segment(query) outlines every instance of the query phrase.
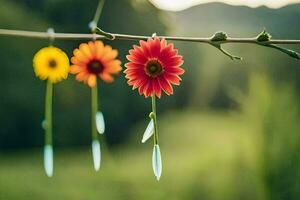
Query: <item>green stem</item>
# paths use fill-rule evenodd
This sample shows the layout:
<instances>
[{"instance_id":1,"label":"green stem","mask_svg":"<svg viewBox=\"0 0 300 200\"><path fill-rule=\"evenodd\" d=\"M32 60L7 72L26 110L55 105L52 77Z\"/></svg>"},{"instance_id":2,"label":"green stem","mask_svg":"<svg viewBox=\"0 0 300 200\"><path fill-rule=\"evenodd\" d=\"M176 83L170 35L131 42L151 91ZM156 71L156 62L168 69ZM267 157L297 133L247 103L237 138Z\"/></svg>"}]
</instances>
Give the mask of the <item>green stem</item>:
<instances>
[{"instance_id":1,"label":"green stem","mask_svg":"<svg viewBox=\"0 0 300 200\"><path fill-rule=\"evenodd\" d=\"M260 45L271 48L278 50L290 56L291 57L292 57L299 60L300 58L300 54L298 52L282 47L272 44L268 44L258 43Z\"/></svg>"},{"instance_id":2,"label":"green stem","mask_svg":"<svg viewBox=\"0 0 300 200\"><path fill-rule=\"evenodd\" d=\"M45 111L45 118L46 122L45 133L45 145L52 145L52 106L53 88L53 84L48 79L46 88Z\"/></svg>"},{"instance_id":3,"label":"green stem","mask_svg":"<svg viewBox=\"0 0 300 200\"><path fill-rule=\"evenodd\" d=\"M210 44L220 50L220 51L231 59L233 60L237 59L235 60L242 60L242 58L231 54L222 48L221 44L220 43L218 44L214 42L211 42Z\"/></svg>"},{"instance_id":4,"label":"green stem","mask_svg":"<svg viewBox=\"0 0 300 200\"><path fill-rule=\"evenodd\" d=\"M97 26L99 20L104 6L105 0L99 0L99 2L94 16L93 21Z\"/></svg>"},{"instance_id":5,"label":"green stem","mask_svg":"<svg viewBox=\"0 0 300 200\"><path fill-rule=\"evenodd\" d=\"M152 96L152 110L153 116L152 116L154 123L154 144L157 145L158 143L158 132L157 123L156 108L156 96L154 93Z\"/></svg>"},{"instance_id":6,"label":"green stem","mask_svg":"<svg viewBox=\"0 0 300 200\"><path fill-rule=\"evenodd\" d=\"M92 105L91 110L91 124L92 128L91 126L92 132L92 140L97 140L98 137L97 132L96 123L96 119L95 119L98 108L98 104L97 83L96 86L91 89L91 107Z\"/></svg>"}]
</instances>

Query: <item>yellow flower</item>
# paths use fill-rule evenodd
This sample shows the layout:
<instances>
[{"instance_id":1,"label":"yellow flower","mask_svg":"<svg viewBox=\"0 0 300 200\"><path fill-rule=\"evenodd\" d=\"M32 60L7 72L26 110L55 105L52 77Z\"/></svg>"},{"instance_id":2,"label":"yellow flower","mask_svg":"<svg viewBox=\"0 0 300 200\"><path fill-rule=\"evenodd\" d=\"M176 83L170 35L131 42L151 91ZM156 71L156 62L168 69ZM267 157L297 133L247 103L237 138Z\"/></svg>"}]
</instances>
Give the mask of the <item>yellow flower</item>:
<instances>
[{"instance_id":1,"label":"yellow flower","mask_svg":"<svg viewBox=\"0 0 300 200\"><path fill-rule=\"evenodd\" d=\"M34 56L33 61L33 65L36 76L40 78L42 80L46 80L47 78L50 82L55 83L67 78L69 71L70 63L69 65L69 60L65 52L64 53L61 49L51 46L40 49Z\"/></svg>"}]
</instances>

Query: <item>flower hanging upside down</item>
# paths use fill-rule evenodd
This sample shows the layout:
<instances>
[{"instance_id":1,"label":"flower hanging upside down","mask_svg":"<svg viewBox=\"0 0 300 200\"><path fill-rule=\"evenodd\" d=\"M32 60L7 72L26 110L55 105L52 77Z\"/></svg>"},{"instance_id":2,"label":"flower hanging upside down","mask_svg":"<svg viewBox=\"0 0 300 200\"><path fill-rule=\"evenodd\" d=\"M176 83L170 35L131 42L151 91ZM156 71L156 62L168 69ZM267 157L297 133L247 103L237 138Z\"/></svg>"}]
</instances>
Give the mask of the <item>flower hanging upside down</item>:
<instances>
[{"instance_id":1,"label":"flower hanging upside down","mask_svg":"<svg viewBox=\"0 0 300 200\"><path fill-rule=\"evenodd\" d=\"M100 143L97 132L100 134L104 134L105 128L104 117L98 106L98 92L97 77L100 77L104 82L111 83L115 79L111 76L118 73L121 71L121 60L116 59L118 55L118 51L114 49L109 45L105 45L100 41L92 41L80 44L78 48L73 51L74 56L71 59L72 65L69 73L75 74L78 81L86 83L90 86L91 92L91 121L92 151L94 167L95 171L98 171L100 168L101 158L101 154Z\"/></svg>"},{"instance_id":2,"label":"flower hanging upside down","mask_svg":"<svg viewBox=\"0 0 300 200\"><path fill-rule=\"evenodd\" d=\"M128 68L124 71L128 80L129 85L133 86L133 90L134 89L138 88L140 94L148 97L155 93L158 98L162 97L161 96L162 90L168 95L173 94L173 89L172 84L179 85L181 80L182 79L178 76L183 74L184 70L180 67L183 63L182 55L178 55L178 50L174 48L173 44L167 44L167 41L164 39L155 38L153 39L151 38L146 41L140 41L140 46L133 45L133 49L129 51L130 55L126 56L129 61L131 61L124 65Z\"/></svg>"},{"instance_id":3,"label":"flower hanging upside down","mask_svg":"<svg viewBox=\"0 0 300 200\"><path fill-rule=\"evenodd\" d=\"M33 63L34 71L37 77L38 77L42 80L44 80L48 79L50 82L55 83L67 78L69 71L69 60L66 54L60 49L56 47L50 46L49 47L45 47L39 50L35 55L33 59Z\"/></svg>"},{"instance_id":4,"label":"flower hanging upside down","mask_svg":"<svg viewBox=\"0 0 300 200\"><path fill-rule=\"evenodd\" d=\"M159 144L158 143L158 132L156 110L156 97L160 98L163 90L168 95L174 94L172 85L180 85L181 78L179 76L183 74L184 70L180 67L183 63L182 55L178 55L178 50L174 48L173 44L168 44L166 40L155 37L154 38L150 38L146 41L140 41L140 46L134 45L133 49L129 50L129 54L126 58L130 61L126 64L125 77L129 80L126 82L134 88L132 89L138 89L139 93L147 97L151 96L152 104L152 111L149 115L150 121L143 135L142 143L145 143L149 138L153 136L154 142L152 157L152 164L154 175L159 182L162 172L162 162Z\"/></svg>"},{"instance_id":5,"label":"flower hanging upside down","mask_svg":"<svg viewBox=\"0 0 300 200\"><path fill-rule=\"evenodd\" d=\"M101 41L92 41L80 44L79 48L73 51L74 56L70 59L73 64L70 71L72 74L76 74L76 78L78 81L82 81L87 84L91 87L96 87L96 82L97 76L101 78L104 81L109 83L114 80L112 76L114 74L118 74L121 70L121 61L116 58L118 54L117 50L112 49L112 47L108 45L104 45Z\"/></svg>"},{"instance_id":6,"label":"flower hanging upside down","mask_svg":"<svg viewBox=\"0 0 300 200\"><path fill-rule=\"evenodd\" d=\"M45 139L44 150L44 168L46 173L48 177L52 177L53 173L53 157L52 134L52 106L53 88L53 84L63 80L67 78L69 71L69 60L67 56L61 49L51 46L45 47L39 50L34 56L33 61L33 65L34 71L37 77L38 77L42 80L47 80L46 92L45 105L45 118L42 125L45 130L45 136L44 134Z\"/></svg>"}]
</instances>

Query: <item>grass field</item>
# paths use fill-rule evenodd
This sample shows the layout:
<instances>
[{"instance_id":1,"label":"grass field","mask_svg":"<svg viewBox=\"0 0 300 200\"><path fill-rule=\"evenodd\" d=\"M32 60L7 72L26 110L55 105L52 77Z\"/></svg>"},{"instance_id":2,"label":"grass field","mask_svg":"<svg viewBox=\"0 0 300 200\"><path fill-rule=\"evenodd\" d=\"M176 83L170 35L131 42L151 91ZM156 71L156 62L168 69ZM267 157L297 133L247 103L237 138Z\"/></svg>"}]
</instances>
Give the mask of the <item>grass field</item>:
<instances>
[{"instance_id":1,"label":"grass field","mask_svg":"<svg viewBox=\"0 0 300 200\"><path fill-rule=\"evenodd\" d=\"M153 175L151 164L152 140L145 144L140 142L146 122L138 124L133 131L132 137L128 143L113 149L104 149L100 173L94 172L89 148L65 149L56 149L55 154L55 169L53 178L46 178L43 169L41 149L37 149L11 153L0 154L0 199L7 200L21 199L26 200L64 200L123 199L137 200L144 199L209 199L263 199L263 192L260 188L261 182L257 173L259 164L256 156L258 148L254 148L255 142L251 129L243 119L238 114L214 113L200 113L189 111L183 113L173 112L159 117L159 125L160 143L163 160L163 172L161 180L157 182Z\"/></svg>"}]
</instances>

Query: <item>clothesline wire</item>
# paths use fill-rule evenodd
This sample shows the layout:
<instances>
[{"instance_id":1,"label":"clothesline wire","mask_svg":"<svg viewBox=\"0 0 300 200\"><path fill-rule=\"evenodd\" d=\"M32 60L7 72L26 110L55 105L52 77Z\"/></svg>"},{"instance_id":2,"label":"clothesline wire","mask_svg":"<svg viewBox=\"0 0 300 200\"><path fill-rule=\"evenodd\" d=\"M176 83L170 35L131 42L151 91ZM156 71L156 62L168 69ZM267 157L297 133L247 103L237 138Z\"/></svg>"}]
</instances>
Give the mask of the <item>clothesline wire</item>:
<instances>
[{"instance_id":1,"label":"clothesline wire","mask_svg":"<svg viewBox=\"0 0 300 200\"><path fill-rule=\"evenodd\" d=\"M46 32L28 31L22 30L0 29L0 36L6 36L21 37L30 38L45 39L49 39L50 35ZM78 33L54 33L50 36L53 37L57 40L57 39L68 40L89 40L94 38L99 39L107 39L105 36L101 35L90 34ZM211 43L211 37L189 37L167 36L156 36L160 38L165 38L166 40L179 41L192 42L207 43ZM146 40L152 36L138 35L121 34L115 33L111 33L115 38L115 40ZM226 41L222 41L222 43L250 43L255 44L259 43L256 38L235 38L227 37ZM263 43L268 44L300 44L300 40L294 40L286 39L288 40L280 39L271 39Z\"/></svg>"}]
</instances>

